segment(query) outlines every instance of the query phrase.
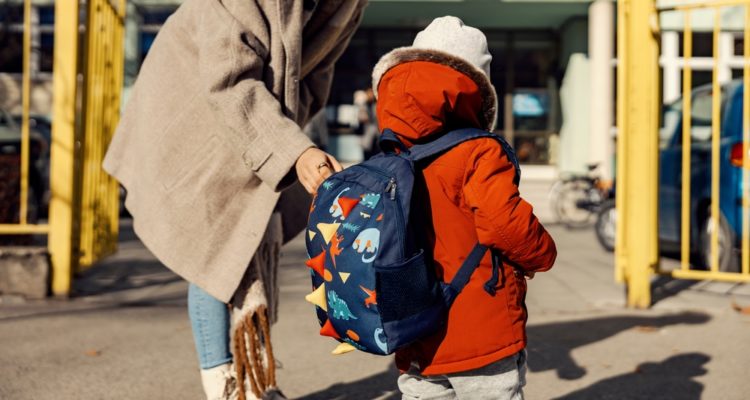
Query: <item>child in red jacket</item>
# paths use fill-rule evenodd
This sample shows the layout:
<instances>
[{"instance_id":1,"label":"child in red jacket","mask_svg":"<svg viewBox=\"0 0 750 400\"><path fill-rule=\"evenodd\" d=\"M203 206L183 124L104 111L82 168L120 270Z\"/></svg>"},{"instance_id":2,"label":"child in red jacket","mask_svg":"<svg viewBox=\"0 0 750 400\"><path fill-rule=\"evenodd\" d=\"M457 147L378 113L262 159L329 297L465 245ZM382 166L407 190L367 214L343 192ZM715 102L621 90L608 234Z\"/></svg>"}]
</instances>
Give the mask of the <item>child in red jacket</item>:
<instances>
[{"instance_id":1,"label":"child in red jacket","mask_svg":"<svg viewBox=\"0 0 750 400\"><path fill-rule=\"evenodd\" d=\"M503 259L500 283L494 297L483 290L483 284L491 278L491 255L487 254L467 285L450 309L446 328L440 333L421 340L396 353L396 363L404 373L397 380L404 399L522 399L525 381L526 311L525 304L526 278L552 267L556 256L555 243L533 214L532 207L519 196L514 166L500 144L491 137L466 141L420 168L426 191L423 195L432 221L426 232L427 247L431 250L438 276L450 282L465 258L477 241L500 253ZM443 17L435 20L417 36L412 46L396 49L382 57L373 71L373 88L378 97L377 116L381 131L389 127L405 145L429 142L448 130L466 127L493 130L497 112L497 97L489 78L490 57L485 35L454 17Z\"/></svg>"}]
</instances>

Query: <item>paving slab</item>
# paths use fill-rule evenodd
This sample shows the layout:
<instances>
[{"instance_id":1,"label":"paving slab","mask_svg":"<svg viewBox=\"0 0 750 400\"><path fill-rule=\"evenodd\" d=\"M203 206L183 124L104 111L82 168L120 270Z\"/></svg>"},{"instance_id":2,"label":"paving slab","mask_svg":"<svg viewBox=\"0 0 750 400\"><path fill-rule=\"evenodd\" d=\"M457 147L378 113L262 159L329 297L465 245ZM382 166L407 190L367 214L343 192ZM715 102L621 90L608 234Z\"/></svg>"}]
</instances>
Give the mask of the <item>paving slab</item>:
<instances>
[{"instance_id":1,"label":"paving slab","mask_svg":"<svg viewBox=\"0 0 750 400\"><path fill-rule=\"evenodd\" d=\"M624 288L613 281L613 256L600 248L591 230L569 230L549 222L548 227L558 243L559 255L555 268L529 281L529 372L526 393L528 399L746 399L750 384L746 377L750 364L750 316L736 311L732 304L750 305L748 286L659 279L655 291L656 303L651 310L624 309ZM74 297L66 301L52 299L31 301L3 297L0 306L0 399L199 399L202 394L186 307L187 284L156 261L131 232L129 221L124 221L119 253L77 278ZM390 358L357 353L332 357L335 342L319 335L314 311L303 298L310 290L309 273L305 267L304 241L300 237L284 247L280 273L281 299L279 322L273 327L274 350L280 364L278 378L281 388L292 399L399 399L395 383L397 373Z\"/></svg>"}]
</instances>

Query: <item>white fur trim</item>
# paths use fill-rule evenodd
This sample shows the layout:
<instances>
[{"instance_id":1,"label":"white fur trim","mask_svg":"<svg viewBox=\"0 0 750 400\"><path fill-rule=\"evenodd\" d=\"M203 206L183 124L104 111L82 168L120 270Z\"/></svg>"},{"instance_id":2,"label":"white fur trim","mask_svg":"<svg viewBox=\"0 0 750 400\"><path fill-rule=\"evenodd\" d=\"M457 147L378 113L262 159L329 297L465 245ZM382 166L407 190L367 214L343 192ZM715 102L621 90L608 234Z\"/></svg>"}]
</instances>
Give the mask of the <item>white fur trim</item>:
<instances>
[{"instance_id":1,"label":"white fur trim","mask_svg":"<svg viewBox=\"0 0 750 400\"><path fill-rule=\"evenodd\" d=\"M231 314L230 343L234 343L234 335L236 330L247 315L250 315L256 312L260 306L267 306L267 298L266 300L264 285L260 280L256 280L247 291L243 300L241 308L235 307L234 306Z\"/></svg>"}]
</instances>

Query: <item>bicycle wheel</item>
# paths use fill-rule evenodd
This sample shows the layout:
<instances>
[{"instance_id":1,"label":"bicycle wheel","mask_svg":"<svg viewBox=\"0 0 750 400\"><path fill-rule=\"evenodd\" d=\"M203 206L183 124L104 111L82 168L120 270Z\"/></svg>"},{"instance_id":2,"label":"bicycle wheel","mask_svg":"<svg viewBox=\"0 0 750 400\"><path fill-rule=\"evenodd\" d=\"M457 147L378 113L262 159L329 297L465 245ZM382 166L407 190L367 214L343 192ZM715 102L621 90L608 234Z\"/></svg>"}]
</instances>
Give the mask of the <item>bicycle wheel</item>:
<instances>
[{"instance_id":1,"label":"bicycle wheel","mask_svg":"<svg viewBox=\"0 0 750 400\"><path fill-rule=\"evenodd\" d=\"M569 228L576 229L587 227L590 224L592 217L591 211L581 205L587 203L591 187L591 185L588 181L581 179L577 179L563 182L555 195L553 209L558 218L558 220Z\"/></svg>"},{"instance_id":2,"label":"bicycle wheel","mask_svg":"<svg viewBox=\"0 0 750 400\"><path fill-rule=\"evenodd\" d=\"M615 247L615 241L617 217L614 199L604 201L597 215L595 226L595 230L597 238L604 249L610 252L614 251Z\"/></svg>"}]
</instances>

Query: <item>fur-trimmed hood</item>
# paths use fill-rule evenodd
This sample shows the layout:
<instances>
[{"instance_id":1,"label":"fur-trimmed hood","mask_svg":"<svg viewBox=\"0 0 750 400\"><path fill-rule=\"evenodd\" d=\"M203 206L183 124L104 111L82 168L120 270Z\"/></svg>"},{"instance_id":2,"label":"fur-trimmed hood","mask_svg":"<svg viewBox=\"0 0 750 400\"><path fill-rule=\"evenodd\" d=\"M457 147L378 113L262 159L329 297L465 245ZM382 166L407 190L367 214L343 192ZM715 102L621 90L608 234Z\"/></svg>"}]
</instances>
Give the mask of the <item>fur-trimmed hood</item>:
<instances>
[{"instance_id":1,"label":"fur-trimmed hood","mask_svg":"<svg viewBox=\"0 0 750 400\"><path fill-rule=\"evenodd\" d=\"M418 61L431 62L447 66L469 77L479 88L482 98L480 127L491 132L495 127L497 116L498 101L496 91L485 73L464 59L439 50L408 47L402 47L393 50L382 57L375 66L372 74L373 90L377 99L379 86L384 75L393 68L401 64Z\"/></svg>"}]
</instances>

